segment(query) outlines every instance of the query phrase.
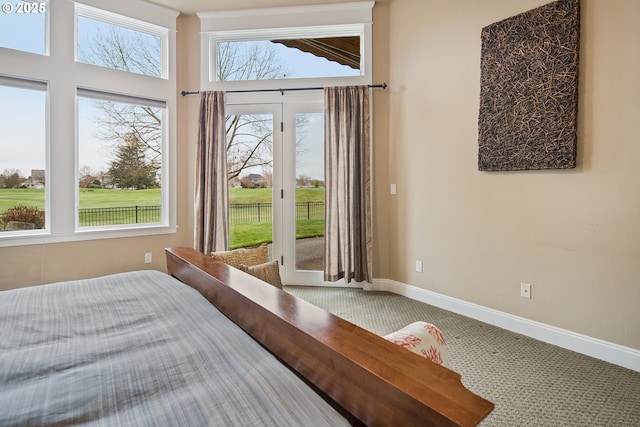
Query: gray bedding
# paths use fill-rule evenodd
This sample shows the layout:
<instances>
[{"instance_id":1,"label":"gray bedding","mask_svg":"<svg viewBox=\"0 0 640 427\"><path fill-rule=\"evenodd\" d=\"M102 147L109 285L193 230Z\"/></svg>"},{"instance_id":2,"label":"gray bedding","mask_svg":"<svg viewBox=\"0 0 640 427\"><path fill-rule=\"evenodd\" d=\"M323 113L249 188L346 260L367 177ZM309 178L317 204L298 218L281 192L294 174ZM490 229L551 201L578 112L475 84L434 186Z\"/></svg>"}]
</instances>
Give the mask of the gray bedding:
<instances>
[{"instance_id":1,"label":"gray bedding","mask_svg":"<svg viewBox=\"0 0 640 427\"><path fill-rule=\"evenodd\" d=\"M102 425L213 426L233 425L244 426L329 426L348 425L347 421L274 357L206 301L198 292L163 273L155 271L138 271L94 279L60 283L0 292L0 426L68 424Z\"/></svg>"}]
</instances>

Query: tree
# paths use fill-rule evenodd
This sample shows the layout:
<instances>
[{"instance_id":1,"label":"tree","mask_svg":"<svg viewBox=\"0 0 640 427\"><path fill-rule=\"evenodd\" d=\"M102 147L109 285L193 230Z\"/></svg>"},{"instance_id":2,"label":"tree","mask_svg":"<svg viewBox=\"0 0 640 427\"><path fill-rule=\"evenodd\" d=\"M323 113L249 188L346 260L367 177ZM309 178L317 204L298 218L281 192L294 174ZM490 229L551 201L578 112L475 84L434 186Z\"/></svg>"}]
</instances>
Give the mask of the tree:
<instances>
[{"instance_id":1,"label":"tree","mask_svg":"<svg viewBox=\"0 0 640 427\"><path fill-rule=\"evenodd\" d=\"M111 162L111 166L109 172L113 182L118 188L139 189L153 188L157 185L156 174L157 167L146 159L145 154L147 147L137 139L136 135L131 134L127 140L117 148L116 159Z\"/></svg>"},{"instance_id":2,"label":"tree","mask_svg":"<svg viewBox=\"0 0 640 427\"><path fill-rule=\"evenodd\" d=\"M146 156L151 159L153 165L160 165L162 134L160 109L108 101L96 101L96 106L104 113L99 120L99 138L108 143L124 140L132 133L146 148ZM228 115L227 120L227 160L229 181L237 180L244 171L253 168L270 168L272 164L273 134L271 127L271 120L259 115ZM89 48L80 52L81 57L88 62L122 70L148 75L159 75L158 63L160 44L127 33L115 26L105 33L99 33L93 41L87 44ZM224 42L218 44L218 61L217 78L222 81L231 80L264 80L281 78L287 74L287 70L279 60L275 46L269 42ZM303 115L297 118L296 126L307 120Z\"/></svg>"},{"instance_id":3,"label":"tree","mask_svg":"<svg viewBox=\"0 0 640 427\"><path fill-rule=\"evenodd\" d=\"M84 166L80 168L79 188L90 188L96 178L93 175L89 166Z\"/></svg>"},{"instance_id":4,"label":"tree","mask_svg":"<svg viewBox=\"0 0 640 427\"><path fill-rule=\"evenodd\" d=\"M272 166L273 134L271 120L263 115L242 114L244 115L228 115L226 119L227 127L227 168L229 181L239 178L247 169L256 168L264 169ZM218 61L217 78L221 81L234 80L266 80L279 78L286 74L286 70L278 60L275 46L269 43L253 42L220 42L218 46Z\"/></svg>"},{"instance_id":5,"label":"tree","mask_svg":"<svg viewBox=\"0 0 640 427\"><path fill-rule=\"evenodd\" d=\"M0 188L19 188L25 180L21 175L19 170L11 169L5 169L0 176Z\"/></svg>"},{"instance_id":6,"label":"tree","mask_svg":"<svg viewBox=\"0 0 640 427\"><path fill-rule=\"evenodd\" d=\"M79 53L80 60L86 62L120 70L151 76L160 76L160 61L161 39L153 37L144 37L142 33L126 30L117 26L111 26L107 32L99 31L91 42L82 44ZM160 108L112 101L101 101L95 100L95 106L104 113L97 118L98 126L97 137L116 150L121 141L129 139L133 135L138 143L144 147L146 156L150 161L151 166L159 168L161 163L162 129L162 116Z\"/></svg>"}]
</instances>

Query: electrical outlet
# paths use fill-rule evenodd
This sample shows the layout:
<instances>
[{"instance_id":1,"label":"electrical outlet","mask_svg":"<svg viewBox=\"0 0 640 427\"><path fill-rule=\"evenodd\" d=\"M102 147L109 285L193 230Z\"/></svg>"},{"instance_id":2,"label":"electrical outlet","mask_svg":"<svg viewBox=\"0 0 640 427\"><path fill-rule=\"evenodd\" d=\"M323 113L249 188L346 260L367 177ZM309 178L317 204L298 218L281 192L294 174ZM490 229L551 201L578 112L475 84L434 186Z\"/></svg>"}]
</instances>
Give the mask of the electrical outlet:
<instances>
[{"instance_id":1,"label":"electrical outlet","mask_svg":"<svg viewBox=\"0 0 640 427\"><path fill-rule=\"evenodd\" d=\"M521 283L520 292L520 296L524 298L530 299L531 297L531 285L527 283Z\"/></svg>"},{"instance_id":2,"label":"electrical outlet","mask_svg":"<svg viewBox=\"0 0 640 427\"><path fill-rule=\"evenodd\" d=\"M395 195L393 194L397 194L397 188L396 184L391 184L390 187L390 194Z\"/></svg>"},{"instance_id":3,"label":"electrical outlet","mask_svg":"<svg viewBox=\"0 0 640 427\"><path fill-rule=\"evenodd\" d=\"M420 260L416 260L416 272L422 273L423 271L423 262Z\"/></svg>"},{"instance_id":4,"label":"electrical outlet","mask_svg":"<svg viewBox=\"0 0 640 427\"><path fill-rule=\"evenodd\" d=\"M145 253L144 258L144 262L147 263L151 263L152 261L152 253Z\"/></svg>"}]
</instances>

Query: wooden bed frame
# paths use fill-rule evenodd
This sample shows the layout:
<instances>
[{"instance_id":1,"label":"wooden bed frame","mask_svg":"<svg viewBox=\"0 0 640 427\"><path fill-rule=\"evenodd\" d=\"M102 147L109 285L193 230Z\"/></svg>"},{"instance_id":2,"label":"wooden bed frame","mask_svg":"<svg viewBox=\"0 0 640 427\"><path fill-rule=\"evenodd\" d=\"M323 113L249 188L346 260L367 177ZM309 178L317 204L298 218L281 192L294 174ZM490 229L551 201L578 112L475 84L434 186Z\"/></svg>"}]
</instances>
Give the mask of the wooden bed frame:
<instances>
[{"instance_id":1,"label":"wooden bed frame","mask_svg":"<svg viewBox=\"0 0 640 427\"><path fill-rule=\"evenodd\" d=\"M472 393L464 387L459 374L407 350L309 303L193 249L187 248L167 248L166 252L168 273L196 289L223 313L312 385L354 418L367 425L404 425L475 426L495 407L492 403Z\"/></svg>"}]
</instances>

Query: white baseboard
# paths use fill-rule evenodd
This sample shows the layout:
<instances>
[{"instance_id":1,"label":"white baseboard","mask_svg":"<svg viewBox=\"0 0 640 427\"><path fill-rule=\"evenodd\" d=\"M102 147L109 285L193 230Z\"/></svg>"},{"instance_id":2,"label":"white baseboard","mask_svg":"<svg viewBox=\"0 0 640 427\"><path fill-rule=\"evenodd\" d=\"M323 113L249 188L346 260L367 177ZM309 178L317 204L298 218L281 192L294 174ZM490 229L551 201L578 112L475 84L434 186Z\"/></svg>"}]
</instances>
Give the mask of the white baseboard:
<instances>
[{"instance_id":1,"label":"white baseboard","mask_svg":"<svg viewBox=\"0 0 640 427\"><path fill-rule=\"evenodd\" d=\"M386 291L400 295L435 306L520 334L614 364L636 371L640 373L640 351L545 324L451 297L413 286L387 279L374 279L373 284L366 286L366 290Z\"/></svg>"}]
</instances>

